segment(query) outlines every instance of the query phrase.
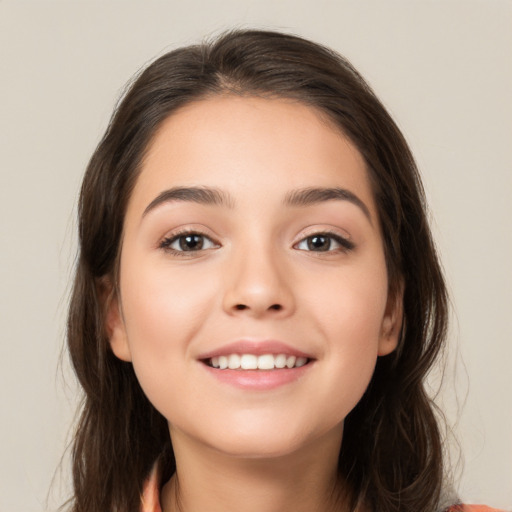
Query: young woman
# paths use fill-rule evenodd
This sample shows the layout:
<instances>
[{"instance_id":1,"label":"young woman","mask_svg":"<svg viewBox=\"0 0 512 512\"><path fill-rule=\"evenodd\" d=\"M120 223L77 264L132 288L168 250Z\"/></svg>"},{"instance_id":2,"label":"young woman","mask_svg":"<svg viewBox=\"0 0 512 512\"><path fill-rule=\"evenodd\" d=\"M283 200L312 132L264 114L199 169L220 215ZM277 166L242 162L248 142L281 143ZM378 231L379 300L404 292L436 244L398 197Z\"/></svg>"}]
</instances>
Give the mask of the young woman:
<instances>
[{"instance_id":1,"label":"young woman","mask_svg":"<svg viewBox=\"0 0 512 512\"><path fill-rule=\"evenodd\" d=\"M414 161L402 134L364 80L346 60L328 49L297 37L271 32L239 31L228 33L213 42L169 52L143 71L125 95L91 160L83 184L79 208L80 253L69 314L68 337L70 353L85 396L74 444L74 494L71 510L76 512L119 511L356 511L364 512L465 510L450 493L443 466L443 449L434 409L424 389L424 380L445 341L447 317L447 292L426 219L424 195Z\"/></svg>"}]
</instances>

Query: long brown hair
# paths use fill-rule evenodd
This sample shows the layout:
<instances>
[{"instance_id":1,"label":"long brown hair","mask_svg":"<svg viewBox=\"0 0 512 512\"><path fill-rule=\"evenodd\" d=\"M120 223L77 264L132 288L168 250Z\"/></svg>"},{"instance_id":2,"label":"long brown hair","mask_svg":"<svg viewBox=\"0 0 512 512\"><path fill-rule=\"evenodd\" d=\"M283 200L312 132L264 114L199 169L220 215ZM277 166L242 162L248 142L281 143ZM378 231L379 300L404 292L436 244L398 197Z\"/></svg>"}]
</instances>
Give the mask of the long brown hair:
<instances>
[{"instance_id":1,"label":"long brown hair","mask_svg":"<svg viewBox=\"0 0 512 512\"><path fill-rule=\"evenodd\" d=\"M130 363L122 362L113 355L104 328L104 300L101 283L106 276L115 281L126 207L148 145L161 122L184 104L213 95L228 94L291 98L321 110L353 141L367 163L382 228L391 294L403 288L404 323L398 348L392 355L379 358L372 381L360 402L346 419L338 468L352 492L354 502L363 501L376 511L433 511L438 501L443 475L441 440L433 406L424 389L424 380L444 342L447 324L447 298L443 277L427 222L424 193L414 160L401 132L363 78L346 59L327 48L295 36L272 32L247 30L228 32L211 42L172 51L156 60L135 79L114 113L107 130L90 161L83 182L79 204L79 230L80 250L68 319L68 344L74 368L85 393L73 446L74 495L71 507L72 512L138 511L140 495L145 478L157 460L161 466L163 483L175 472L175 462L166 421L143 394Z\"/></svg>"}]
</instances>

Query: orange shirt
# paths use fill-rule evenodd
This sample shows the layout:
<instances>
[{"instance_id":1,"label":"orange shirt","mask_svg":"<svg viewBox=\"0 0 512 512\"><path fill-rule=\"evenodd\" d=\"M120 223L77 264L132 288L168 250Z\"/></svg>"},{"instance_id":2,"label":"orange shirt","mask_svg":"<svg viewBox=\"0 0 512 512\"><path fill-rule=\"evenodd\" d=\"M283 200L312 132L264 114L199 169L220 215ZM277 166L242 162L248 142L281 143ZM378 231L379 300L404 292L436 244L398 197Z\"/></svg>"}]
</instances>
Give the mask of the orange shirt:
<instances>
[{"instance_id":1,"label":"orange shirt","mask_svg":"<svg viewBox=\"0 0 512 512\"><path fill-rule=\"evenodd\" d=\"M496 509L483 505L467 505L461 504L459 505L455 505L448 508L445 512L505 512L500 510Z\"/></svg>"},{"instance_id":2,"label":"orange shirt","mask_svg":"<svg viewBox=\"0 0 512 512\"><path fill-rule=\"evenodd\" d=\"M506 512L503 510L499 510L496 508L487 507L484 505L454 505L448 508L447 508L445 512Z\"/></svg>"},{"instance_id":3,"label":"orange shirt","mask_svg":"<svg viewBox=\"0 0 512 512\"><path fill-rule=\"evenodd\" d=\"M141 512L162 512L159 496L158 476L157 473L156 468L154 468L144 487L143 494L141 498ZM454 505L445 510L445 512L505 512L482 505L462 505Z\"/></svg>"}]
</instances>

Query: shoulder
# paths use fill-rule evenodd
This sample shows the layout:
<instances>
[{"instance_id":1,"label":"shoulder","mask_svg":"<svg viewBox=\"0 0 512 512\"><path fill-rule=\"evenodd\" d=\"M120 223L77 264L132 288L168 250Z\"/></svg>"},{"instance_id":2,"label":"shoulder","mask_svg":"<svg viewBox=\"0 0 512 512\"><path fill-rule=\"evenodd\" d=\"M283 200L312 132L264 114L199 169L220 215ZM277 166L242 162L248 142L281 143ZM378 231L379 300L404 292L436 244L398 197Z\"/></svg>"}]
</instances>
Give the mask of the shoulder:
<instances>
[{"instance_id":1,"label":"shoulder","mask_svg":"<svg viewBox=\"0 0 512 512\"><path fill-rule=\"evenodd\" d=\"M157 465L155 465L152 470L150 475L146 481L143 488L143 492L141 498L141 507L140 512L162 512L159 498L158 471Z\"/></svg>"},{"instance_id":2,"label":"shoulder","mask_svg":"<svg viewBox=\"0 0 512 512\"><path fill-rule=\"evenodd\" d=\"M447 508L444 512L504 512L504 511L483 505L474 505L458 504Z\"/></svg>"}]
</instances>

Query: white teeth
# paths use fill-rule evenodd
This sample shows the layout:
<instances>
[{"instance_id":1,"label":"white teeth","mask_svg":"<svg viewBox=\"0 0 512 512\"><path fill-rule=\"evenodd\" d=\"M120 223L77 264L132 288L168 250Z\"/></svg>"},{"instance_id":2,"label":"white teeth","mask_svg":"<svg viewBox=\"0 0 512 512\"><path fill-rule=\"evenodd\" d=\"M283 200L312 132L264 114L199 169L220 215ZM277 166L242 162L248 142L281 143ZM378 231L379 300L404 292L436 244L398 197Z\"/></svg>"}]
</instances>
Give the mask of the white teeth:
<instances>
[{"instance_id":1,"label":"white teeth","mask_svg":"<svg viewBox=\"0 0 512 512\"><path fill-rule=\"evenodd\" d=\"M292 368L295 364L296 360L296 357L294 356L289 356L286 361L286 365L288 368Z\"/></svg>"},{"instance_id":2,"label":"white teeth","mask_svg":"<svg viewBox=\"0 0 512 512\"><path fill-rule=\"evenodd\" d=\"M241 359L239 355L237 354L233 354L229 356L229 360L228 365L229 369L236 369L240 368L241 364Z\"/></svg>"},{"instance_id":3,"label":"white teeth","mask_svg":"<svg viewBox=\"0 0 512 512\"><path fill-rule=\"evenodd\" d=\"M273 369L274 367L274 356L270 354L266 355L262 355L258 357L258 369L262 370L266 370Z\"/></svg>"},{"instance_id":4,"label":"white teeth","mask_svg":"<svg viewBox=\"0 0 512 512\"><path fill-rule=\"evenodd\" d=\"M309 360L304 357L288 356L285 354L266 354L258 356L251 354L231 354L229 355L217 356L210 359L210 365L215 368L222 369L260 370L271 370L275 368L280 369L286 368L303 367Z\"/></svg>"},{"instance_id":5,"label":"white teeth","mask_svg":"<svg viewBox=\"0 0 512 512\"><path fill-rule=\"evenodd\" d=\"M275 357L275 367L280 369L285 368L286 364L286 355L282 354L280 354Z\"/></svg>"},{"instance_id":6,"label":"white teeth","mask_svg":"<svg viewBox=\"0 0 512 512\"><path fill-rule=\"evenodd\" d=\"M305 365L307 361L307 358L302 357L298 357L296 360L295 365L297 367L301 367Z\"/></svg>"},{"instance_id":7,"label":"white teeth","mask_svg":"<svg viewBox=\"0 0 512 512\"><path fill-rule=\"evenodd\" d=\"M257 369L258 367L258 360L257 356L250 354L244 354L241 356L241 360L240 364L241 368L245 370L252 369Z\"/></svg>"}]
</instances>

